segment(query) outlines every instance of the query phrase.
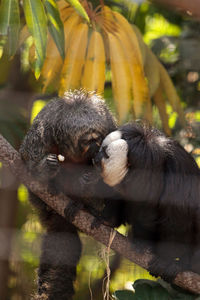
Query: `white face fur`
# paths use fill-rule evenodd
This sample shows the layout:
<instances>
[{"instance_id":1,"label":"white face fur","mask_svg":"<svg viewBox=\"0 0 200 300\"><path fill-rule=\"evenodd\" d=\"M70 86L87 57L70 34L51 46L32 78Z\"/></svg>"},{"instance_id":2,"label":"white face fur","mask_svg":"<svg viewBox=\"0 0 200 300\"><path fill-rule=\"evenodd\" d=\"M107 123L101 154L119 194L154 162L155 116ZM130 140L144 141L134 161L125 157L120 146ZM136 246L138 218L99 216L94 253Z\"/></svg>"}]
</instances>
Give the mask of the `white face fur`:
<instances>
[{"instance_id":1,"label":"white face fur","mask_svg":"<svg viewBox=\"0 0 200 300\"><path fill-rule=\"evenodd\" d=\"M127 163L128 145L126 141L122 139L121 140L122 133L118 130L109 134L104 140L101 147L105 147L105 151L108 156L108 158L103 158L102 161L102 175L104 182L110 186L114 186L120 183L123 179L128 171Z\"/></svg>"}]
</instances>

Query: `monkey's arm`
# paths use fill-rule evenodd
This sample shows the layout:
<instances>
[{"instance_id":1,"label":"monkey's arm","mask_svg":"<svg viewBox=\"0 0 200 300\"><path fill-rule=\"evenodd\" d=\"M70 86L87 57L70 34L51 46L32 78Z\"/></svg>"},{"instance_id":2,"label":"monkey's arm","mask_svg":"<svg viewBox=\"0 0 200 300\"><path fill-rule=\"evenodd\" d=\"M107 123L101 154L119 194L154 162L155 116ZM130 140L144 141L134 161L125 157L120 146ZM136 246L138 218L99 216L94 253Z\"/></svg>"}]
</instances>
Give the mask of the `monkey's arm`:
<instances>
[{"instance_id":1,"label":"monkey's arm","mask_svg":"<svg viewBox=\"0 0 200 300\"><path fill-rule=\"evenodd\" d=\"M54 142L51 137L50 128L46 130L43 128L41 129L42 125L38 122L35 122L33 127L29 130L20 148L20 153L22 158L25 162L28 170L30 171L32 175L38 178L42 181L46 182L50 179L55 177L59 170L59 164L58 157L55 150ZM46 134L44 136L44 129Z\"/></svg>"}]
</instances>

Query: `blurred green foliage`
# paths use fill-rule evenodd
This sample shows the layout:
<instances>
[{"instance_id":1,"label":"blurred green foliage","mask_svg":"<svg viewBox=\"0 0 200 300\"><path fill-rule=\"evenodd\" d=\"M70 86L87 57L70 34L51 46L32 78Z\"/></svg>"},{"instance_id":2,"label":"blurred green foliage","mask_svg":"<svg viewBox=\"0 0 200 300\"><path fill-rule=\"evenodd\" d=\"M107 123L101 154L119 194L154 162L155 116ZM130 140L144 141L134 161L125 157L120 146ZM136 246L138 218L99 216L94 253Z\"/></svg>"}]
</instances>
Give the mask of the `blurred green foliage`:
<instances>
[{"instance_id":1,"label":"blurred green foliage","mask_svg":"<svg viewBox=\"0 0 200 300\"><path fill-rule=\"evenodd\" d=\"M43 107L45 106L46 102L45 100L36 100L33 105L31 113L31 118L30 122L32 123L34 119Z\"/></svg>"}]
</instances>

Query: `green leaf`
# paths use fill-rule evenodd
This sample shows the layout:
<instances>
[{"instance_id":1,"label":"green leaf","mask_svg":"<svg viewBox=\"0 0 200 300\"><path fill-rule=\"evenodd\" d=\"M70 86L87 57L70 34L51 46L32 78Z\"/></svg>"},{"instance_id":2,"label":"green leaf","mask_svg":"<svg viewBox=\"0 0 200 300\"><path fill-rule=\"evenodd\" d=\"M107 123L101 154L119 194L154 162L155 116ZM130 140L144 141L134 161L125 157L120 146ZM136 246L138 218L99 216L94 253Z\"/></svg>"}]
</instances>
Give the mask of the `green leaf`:
<instances>
[{"instance_id":1,"label":"green leaf","mask_svg":"<svg viewBox=\"0 0 200 300\"><path fill-rule=\"evenodd\" d=\"M153 300L157 299L162 300L172 300L167 290L164 288L157 282L149 280L136 280L133 286L134 286L135 292L135 300Z\"/></svg>"},{"instance_id":2,"label":"green leaf","mask_svg":"<svg viewBox=\"0 0 200 300\"><path fill-rule=\"evenodd\" d=\"M8 35L8 42L9 56L13 56L15 53L17 49L20 26L19 4L18 0L2 0L0 11L0 34L4 35Z\"/></svg>"},{"instance_id":3,"label":"green leaf","mask_svg":"<svg viewBox=\"0 0 200 300\"><path fill-rule=\"evenodd\" d=\"M90 22L90 20L87 13L83 7L78 0L64 0L67 2L76 10L78 14L84 18L89 24Z\"/></svg>"},{"instance_id":4,"label":"green leaf","mask_svg":"<svg viewBox=\"0 0 200 300\"><path fill-rule=\"evenodd\" d=\"M63 24L61 20L57 4L55 1L56 0L45 0L45 5L47 12L47 16L49 23L49 30L51 34L63 60L64 60L65 54L65 46L64 29Z\"/></svg>"},{"instance_id":5,"label":"green leaf","mask_svg":"<svg viewBox=\"0 0 200 300\"><path fill-rule=\"evenodd\" d=\"M134 300L136 299L134 293L132 291L126 290L117 290L119 291L115 291L115 293L113 295L114 299L119 300Z\"/></svg>"},{"instance_id":6,"label":"green leaf","mask_svg":"<svg viewBox=\"0 0 200 300\"><path fill-rule=\"evenodd\" d=\"M33 37L36 49L35 75L36 79L38 79L40 75L41 70L45 57L46 53L47 35L47 19L44 8L43 3L39 0L23 0L24 13L25 15L27 25L30 32Z\"/></svg>"}]
</instances>

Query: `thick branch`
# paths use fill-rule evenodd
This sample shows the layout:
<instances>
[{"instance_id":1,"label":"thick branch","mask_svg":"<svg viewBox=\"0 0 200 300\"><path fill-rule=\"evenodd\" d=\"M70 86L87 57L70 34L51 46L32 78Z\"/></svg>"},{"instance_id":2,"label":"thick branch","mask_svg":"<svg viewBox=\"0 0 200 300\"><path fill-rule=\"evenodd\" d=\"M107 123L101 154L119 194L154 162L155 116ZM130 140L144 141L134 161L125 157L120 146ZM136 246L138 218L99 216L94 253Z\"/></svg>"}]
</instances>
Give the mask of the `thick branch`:
<instances>
[{"instance_id":1,"label":"thick branch","mask_svg":"<svg viewBox=\"0 0 200 300\"><path fill-rule=\"evenodd\" d=\"M13 173L18 177L20 181L30 189L34 193L59 214L65 218L65 211L69 203L70 199L62 194L58 196L51 195L46 187L33 179L27 172L18 152L14 150L10 144L0 135L0 161L10 168ZM147 249L141 254L139 248L134 244L130 243L127 238L115 231L116 234L111 244L111 248L123 256L135 263L148 270L148 264L154 255ZM85 211L80 210L76 215L73 221L73 224L82 231L105 245L109 245L110 237L114 230L102 224L97 228L91 229L91 224L94 224L94 217ZM174 282L177 285L192 292L200 294L200 275L190 272L182 272L177 275Z\"/></svg>"},{"instance_id":2,"label":"thick branch","mask_svg":"<svg viewBox=\"0 0 200 300\"><path fill-rule=\"evenodd\" d=\"M186 14L194 18L195 19L200 20L200 1L198 0L190 0L192 1L184 0L152 0L150 1L159 5L164 5L165 7L173 9L177 11L178 12Z\"/></svg>"}]
</instances>

